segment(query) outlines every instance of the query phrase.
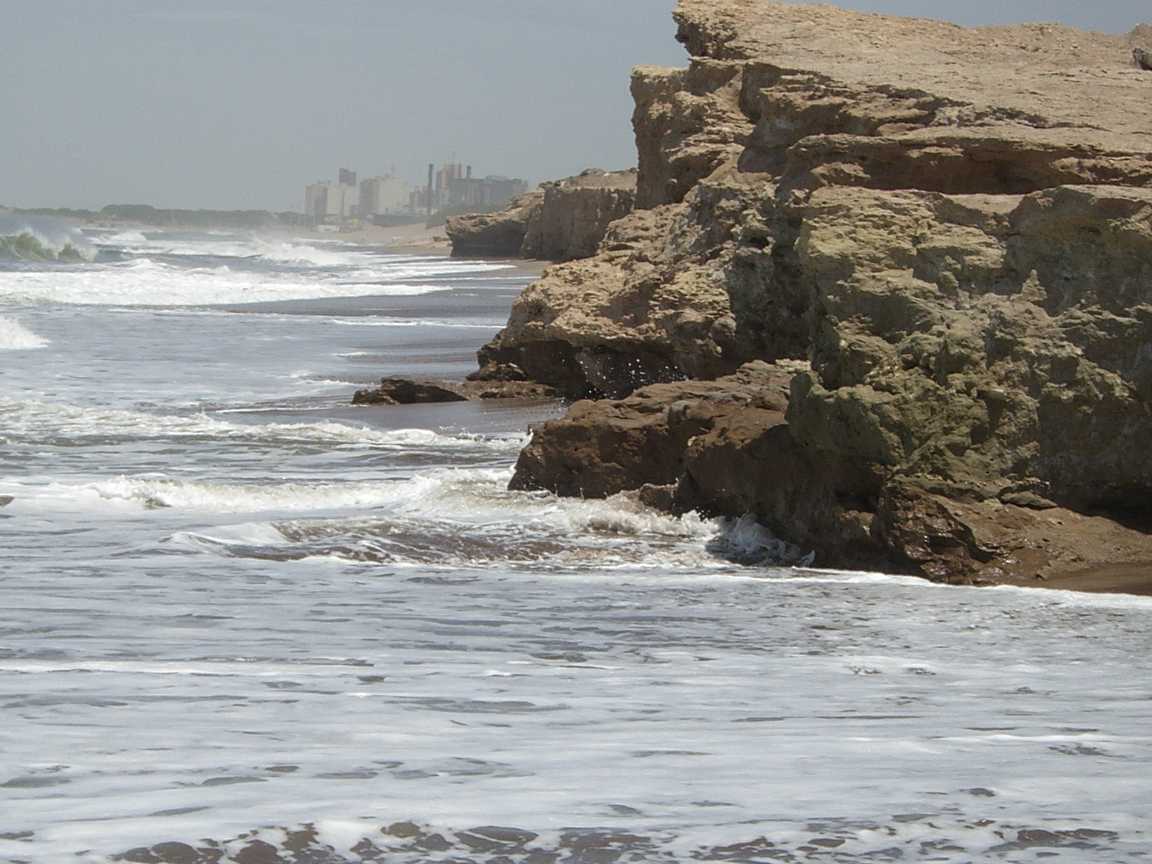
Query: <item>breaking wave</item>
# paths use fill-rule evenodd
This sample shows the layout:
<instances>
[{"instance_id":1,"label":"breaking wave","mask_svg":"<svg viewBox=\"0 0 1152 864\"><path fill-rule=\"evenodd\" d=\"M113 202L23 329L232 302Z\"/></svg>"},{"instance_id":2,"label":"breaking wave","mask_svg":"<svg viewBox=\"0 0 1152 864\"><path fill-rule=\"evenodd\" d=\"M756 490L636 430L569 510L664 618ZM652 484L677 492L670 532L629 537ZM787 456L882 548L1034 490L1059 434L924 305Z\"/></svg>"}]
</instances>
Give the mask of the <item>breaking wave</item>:
<instances>
[{"instance_id":1,"label":"breaking wave","mask_svg":"<svg viewBox=\"0 0 1152 864\"><path fill-rule=\"evenodd\" d=\"M298 446L317 445L327 448L369 448L413 452L469 451L472 455L489 453L510 457L525 443L525 435L493 436L471 433L446 434L426 429L402 429L384 430L336 422L244 424L221 420L205 414L176 415L0 398L0 442L38 444L52 446L81 446L132 441L197 441L247 443L272 446Z\"/></svg>"},{"instance_id":2,"label":"breaking wave","mask_svg":"<svg viewBox=\"0 0 1152 864\"><path fill-rule=\"evenodd\" d=\"M16 320L8 317L0 317L0 351L9 350L26 350L40 348L50 343L48 340L30 331Z\"/></svg>"},{"instance_id":3,"label":"breaking wave","mask_svg":"<svg viewBox=\"0 0 1152 864\"><path fill-rule=\"evenodd\" d=\"M388 295L414 296L442 289L434 285L386 284L285 278L283 274L257 274L233 271L226 267L187 269L142 259L127 263L83 268L58 272L0 272L0 301L30 303L130 306L193 306L226 305L335 297Z\"/></svg>"}]
</instances>

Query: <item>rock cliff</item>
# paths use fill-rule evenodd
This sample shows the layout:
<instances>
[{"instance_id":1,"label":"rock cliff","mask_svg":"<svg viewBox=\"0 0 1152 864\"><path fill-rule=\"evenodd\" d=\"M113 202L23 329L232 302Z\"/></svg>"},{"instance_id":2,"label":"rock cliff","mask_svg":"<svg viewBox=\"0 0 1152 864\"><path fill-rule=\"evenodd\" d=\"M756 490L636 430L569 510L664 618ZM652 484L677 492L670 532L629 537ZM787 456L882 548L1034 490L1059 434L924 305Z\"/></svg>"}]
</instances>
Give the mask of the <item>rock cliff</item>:
<instances>
[{"instance_id":1,"label":"rock cliff","mask_svg":"<svg viewBox=\"0 0 1152 864\"><path fill-rule=\"evenodd\" d=\"M538 218L544 197L544 191L537 189L516 198L504 210L492 213L468 214L447 219L446 230L454 257L499 257L504 258L519 257L531 222Z\"/></svg>"},{"instance_id":2,"label":"rock cliff","mask_svg":"<svg viewBox=\"0 0 1152 864\"><path fill-rule=\"evenodd\" d=\"M480 353L485 364L510 364L573 397L628 397L619 403L579 403L567 419L541 427L521 461L514 483L585 495L664 486L669 505L728 515L754 514L785 540L815 551L820 565L886 567L951 582L1051 580L1107 563L1152 568L1152 454L1152 209L1152 80L1133 64L1130 39L1046 25L967 29L943 23L750 0L681 0L675 15L691 60L688 70L637 69L632 80L639 165L636 212L610 225L598 256L549 269L516 303L507 328ZM628 451L613 432L643 407L644 454L660 447L659 462L613 458ZM753 361L789 372L787 406L778 405L778 374L748 372ZM649 386L682 378L721 379L716 392L676 385Z\"/></svg>"},{"instance_id":3,"label":"rock cliff","mask_svg":"<svg viewBox=\"0 0 1152 864\"><path fill-rule=\"evenodd\" d=\"M633 170L609 172L597 169L590 169L574 177L542 184L540 188L516 199L506 210L492 214L472 214L449 219L447 230L455 256L519 257L538 260L567 261L591 256L596 253L610 223L628 214L634 208L637 171Z\"/></svg>"}]
</instances>

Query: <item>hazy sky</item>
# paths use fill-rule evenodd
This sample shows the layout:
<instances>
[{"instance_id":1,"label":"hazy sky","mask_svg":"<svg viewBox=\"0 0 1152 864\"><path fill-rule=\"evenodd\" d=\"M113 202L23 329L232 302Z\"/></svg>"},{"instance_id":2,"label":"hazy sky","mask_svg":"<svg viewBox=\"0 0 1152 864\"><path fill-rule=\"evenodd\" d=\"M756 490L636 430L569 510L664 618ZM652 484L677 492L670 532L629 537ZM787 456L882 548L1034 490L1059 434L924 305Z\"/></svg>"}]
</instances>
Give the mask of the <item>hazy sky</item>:
<instances>
[{"instance_id":1,"label":"hazy sky","mask_svg":"<svg viewBox=\"0 0 1152 864\"><path fill-rule=\"evenodd\" d=\"M627 76L634 63L682 65L685 55L673 37L672 0L103 0L0 0L0 205L97 207L110 203L148 203L171 207L301 209L304 183L333 177L342 165L368 176L394 168L412 182L420 178L425 163L456 157L482 174L497 173L543 180L593 166L613 168L634 164ZM1125 32L1151 14L1147 0L972 0L948 3L905 0L847 0L851 8L938 17L974 24L1056 19L1091 29Z\"/></svg>"}]
</instances>

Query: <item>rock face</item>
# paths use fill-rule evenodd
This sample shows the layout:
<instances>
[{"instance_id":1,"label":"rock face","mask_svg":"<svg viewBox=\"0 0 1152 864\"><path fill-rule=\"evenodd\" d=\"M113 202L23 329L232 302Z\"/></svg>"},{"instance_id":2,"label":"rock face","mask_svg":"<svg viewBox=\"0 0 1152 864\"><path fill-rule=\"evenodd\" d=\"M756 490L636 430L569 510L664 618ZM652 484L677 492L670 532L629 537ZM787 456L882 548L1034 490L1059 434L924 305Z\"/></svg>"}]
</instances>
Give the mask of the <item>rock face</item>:
<instances>
[{"instance_id":1,"label":"rock face","mask_svg":"<svg viewBox=\"0 0 1152 864\"><path fill-rule=\"evenodd\" d=\"M538 218L545 194L540 190L534 190L513 200L505 210L494 213L472 214L448 218L446 229L454 257L520 257L522 247L531 222Z\"/></svg>"},{"instance_id":2,"label":"rock face","mask_svg":"<svg viewBox=\"0 0 1152 864\"><path fill-rule=\"evenodd\" d=\"M545 196L535 219L531 219L521 250L521 257L540 260L565 261L589 257L596 253L610 224L634 209L637 171L633 170L610 172L597 169L590 169L577 176L540 185Z\"/></svg>"},{"instance_id":3,"label":"rock face","mask_svg":"<svg viewBox=\"0 0 1152 864\"><path fill-rule=\"evenodd\" d=\"M513 257L557 261L565 261L588 257L596 253L610 223L630 213L634 207L637 171L633 170L612 172L590 169L574 177L542 184L540 188L517 199L504 211L493 214L471 214L450 219L447 228L454 256Z\"/></svg>"},{"instance_id":4,"label":"rock face","mask_svg":"<svg viewBox=\"0 0 1152 864\"><path fill-rule=\"evenodd\" d=\"M537 427L532 443L521 452L510 488L517 489L548 488L563 495L598 498L645 486L664 487L674 486L684 473L684 457L690 441L734 415L762 417L767 422L783 422L792 370L753 361L732 375L712 381L685 381L652 385L638 390L623 400L580 401L572 405L566 417Z\"/></svg>"},{"instance_id":5,"label":"rock face","mask_svg":"<svg viewBox=\"0 0 1152 864\"><path fill-rule=\"evenodd\" d=\"M507 328L480 353L485 363L510 363L571 397L628 397L621 403L576 404L568 419L539 428L519 467L516 483L587 495L675 483L675 506L728 515L753 514L784 539L815 551L819 565L884 567L952 582L1045 580L1102 563L1144 566L1152 583L1152 542L1141 526L1152 522L1152 297L1152 134L1147 73L1132 66L1130 40L1045 24L970 30L943 23L750 0L681 0L675 16L692 60L688 70L638 69L632 78L640 169L636 212L612 224L596 257L551 268L516 302ZM772 385L745 384L734 401L726 375L747 375L752 360L792 373L786 412L769 406ZM642 453L662 452L633 466L620 437L637 422L644 431ZM671 384L675 398L647 385L684 379L719 379L716 393ZM690 398L708 423L682 425L682 402ZM609 466L579 467L620 453Z\"/></svg>"}]
</instances>

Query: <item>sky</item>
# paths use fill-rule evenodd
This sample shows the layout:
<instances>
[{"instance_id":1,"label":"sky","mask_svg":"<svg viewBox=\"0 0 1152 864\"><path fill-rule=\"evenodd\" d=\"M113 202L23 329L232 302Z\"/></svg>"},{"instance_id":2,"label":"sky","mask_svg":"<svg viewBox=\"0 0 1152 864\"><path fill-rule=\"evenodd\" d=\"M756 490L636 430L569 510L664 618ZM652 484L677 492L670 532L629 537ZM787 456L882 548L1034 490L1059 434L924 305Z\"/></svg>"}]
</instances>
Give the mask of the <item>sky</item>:
<instances>
[{"instance_id":1,"label":"sky","mask_svg":"<svg viewBox=\"0 0 1152 864\"><path fill-rule=\"evenodd\" d=\"M163 207L300 210L306 183L335 178L338 167L350 167L364 177L394 171L415 184L431 162L457 161L473 165L477 175L499 174L537 181L570 175L588 167L623 168L636 163L630 124L629 70L635 64L684 65L671 16L672 0L232 0L0 0L0 205L98 208L108 203L148 203ZM1059 21L1091 29L1122 33L1152 16L1146 0L968 0L964 4L905 0L847 0L838 4L867 11L946 18L965 24Z\"/></svg>"}]
</instances>

